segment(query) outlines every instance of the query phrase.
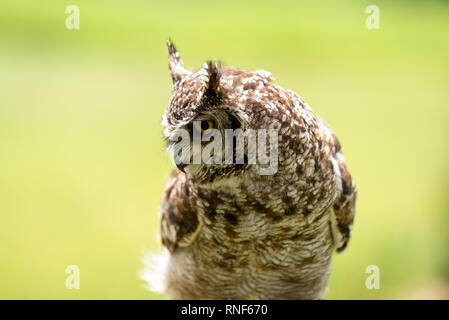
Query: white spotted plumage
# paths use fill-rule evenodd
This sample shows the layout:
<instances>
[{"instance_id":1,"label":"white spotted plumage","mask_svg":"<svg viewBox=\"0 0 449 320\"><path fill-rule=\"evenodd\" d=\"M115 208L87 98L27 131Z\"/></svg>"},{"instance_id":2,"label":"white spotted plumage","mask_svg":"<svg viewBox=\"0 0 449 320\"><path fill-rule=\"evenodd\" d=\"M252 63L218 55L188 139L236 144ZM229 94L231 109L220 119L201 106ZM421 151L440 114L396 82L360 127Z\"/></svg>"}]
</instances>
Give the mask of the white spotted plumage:
<instances>
[{"instance_id":1,"label":"white spotted plumage","mask_svg":"<svg viewBox=\"0 0 449 320\"><path fill-rule=\"evenodd\" d=\"M169 43L170 68L173 81L173 95L163 119L164 133L168 138L174 132L189 125L197 117L216 113L225 114L223 121L246 128L257 129L277 128L279 135L278 171L273 176L260 176L252 165L188 165L183 173L175 168L164 191L161 209L162 242L169 252L169 262L164 270L164 290L171 299L321 299L326 290L333 250L342 251L348 243L354 217L356 189L342 156L340 144L327 124L313 113L311 108L296 93L273 84L274 76L266 71L249 72L208 62L201 70L186 71L173 44Z\"/></svg>"}]
</instances>

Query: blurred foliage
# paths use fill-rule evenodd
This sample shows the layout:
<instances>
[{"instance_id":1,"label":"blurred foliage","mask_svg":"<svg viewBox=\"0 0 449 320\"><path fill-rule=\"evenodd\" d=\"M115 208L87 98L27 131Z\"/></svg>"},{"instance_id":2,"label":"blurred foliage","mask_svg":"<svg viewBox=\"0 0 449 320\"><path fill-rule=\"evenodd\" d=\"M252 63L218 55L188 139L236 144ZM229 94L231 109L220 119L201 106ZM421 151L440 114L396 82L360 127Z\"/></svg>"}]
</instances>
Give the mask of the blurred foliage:
<instances>
[{"instance_id":1,"label":"blurred foliage","mask_svg":"<svg viewBox=\"0 0 449 320\"><path fill-rule=\"evenodd\" d=\"M359 195L353 237L346 253L334 257L328 299L379 299L400 298L425 283L436 282L445 285L449 279L447 181L448 173L449 63L449 4L443 1L375 1L380 8L380 30L367 30L365 25L367 1L231 1L219 2L130 0L126 1L18 1L0 2L0 288L0 298L59 298L66 299L99 298L147 299L164 297L144 290L138 276L143 250L159 251L161 247L156 237L159 227L157 212L161 193L171 166L164 152L160 119L170 96L171 83L168 73L165 40L172 37L188 68L199 68L206 59L217 58L225 64L251 70L262 68L276 74L278 84L297 91L334 129L342 143L349 168L358 185ZM69 31L65 27L65 7L70 4L79 5L81 29ZM65 268L72 263L81 268L81 290L67 290ZM381 290L365 289L366 267L373 264L381 268Z\"/></svg>"}]
</instances>

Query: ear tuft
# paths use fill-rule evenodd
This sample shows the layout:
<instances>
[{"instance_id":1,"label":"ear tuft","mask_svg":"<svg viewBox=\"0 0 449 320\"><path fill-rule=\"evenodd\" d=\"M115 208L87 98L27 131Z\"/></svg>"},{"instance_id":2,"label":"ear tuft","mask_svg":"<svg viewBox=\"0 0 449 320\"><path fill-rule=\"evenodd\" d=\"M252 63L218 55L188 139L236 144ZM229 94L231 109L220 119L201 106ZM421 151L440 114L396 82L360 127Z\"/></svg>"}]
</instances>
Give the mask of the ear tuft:
<instances>
[{"instance_id":1,"label":"ear tuft","mask_svg":"<svg viewBox=\"0 0 449 320\"><path fill-rule=\"evenodd\" d=\"M208 92L213 95L219 95L219 84L221 75L220 71L221 65L219 62L208 61L205 65L205 69L207 70L209 79L207 89Z\"/></svg>"},{"instance_id":2,"label":"ear tuft","mask_svg":"<svg viewBox=\"0 0 449 320\"><path fill-rule=\"evenodd\" d=\"M172 79L173 79L173 83L175 83L181 79L183 75L184 75L188 72L184 69L184 66L179 53L170 39L167 42L168 55L169 59L169 67Z\"/></svg>"}]
</instances>

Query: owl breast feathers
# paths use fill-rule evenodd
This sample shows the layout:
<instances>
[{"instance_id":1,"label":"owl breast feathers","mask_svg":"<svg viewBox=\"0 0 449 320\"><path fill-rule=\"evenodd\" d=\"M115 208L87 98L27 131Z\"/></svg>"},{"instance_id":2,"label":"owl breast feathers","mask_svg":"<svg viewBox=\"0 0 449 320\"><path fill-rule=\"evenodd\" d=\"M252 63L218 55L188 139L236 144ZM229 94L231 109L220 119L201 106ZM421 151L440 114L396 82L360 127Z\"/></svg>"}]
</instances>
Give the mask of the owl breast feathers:
<instances>
[{"instance_id":1,"label":"owl breast feathers","mask_svg":"<svg viewBox=\"0 0 449 320\"><path fill-rule=\"evenodd\" d=\"M276 171L272 174L261 174L257 164L250 163L249 141L244 142L243 163L217 163L177 163L165 187L160 211L162 243L166 249L166 260L163 269L163 291L172 299L321 299L326 291L333 249L339 252L345 249L350 238L355 209L356 189L345 163L340 144L330 128L296 93L273 84L274 77L267 71L250 72L209 62L201 69L190 71L185 70L179 55L172 43L168 42L170 72L173 80L173 95L163 118L164 134L167 138L168 150L173 150L177 135L181 129L191 134L197 129L202 133L215 129L223 134L226 129L241 130L276 130L277 148L266 147L272 152L276 150ZM187 159L191 160L195 153L193 148L187 147ZM207 148L202 140L200 150ZM152 280L153 275L146 275L146 279Z\"/></svg>"}]
</instances>

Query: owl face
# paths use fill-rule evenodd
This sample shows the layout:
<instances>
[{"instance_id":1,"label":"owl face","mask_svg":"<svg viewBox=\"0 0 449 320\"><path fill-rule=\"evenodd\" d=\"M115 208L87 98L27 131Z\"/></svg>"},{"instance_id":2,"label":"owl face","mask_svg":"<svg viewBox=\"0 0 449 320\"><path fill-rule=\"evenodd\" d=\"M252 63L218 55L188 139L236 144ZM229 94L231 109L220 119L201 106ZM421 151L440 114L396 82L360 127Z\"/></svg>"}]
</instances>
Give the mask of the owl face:
<instances>
[{"instance_id":1,"label":"owl face","mask_svg":"<svg viewBox=\"0 0 449 320\"><path fill-rule=\"evenodd\" d=\"M271 156L277 156L277 143L273 149L271 132L278 123L276 119L267 118L267 103L259 103L250 96L262 96L260 89L266 88L265 84L269 81L270 74L248 72L228 67L223 67L211 62L206 63L202 69L191 71L185 70L178 53L172 44L168 43L170 72L173 80L173 94L170 102L163 117L164 134L166 138L168 152L178 169L203 182L213 182L217 180L242 175L250 169L259 168L258 155L266 152L268 147ZM261 130L270 130L270 137L257 137ZM270 157L270 167L273 162ZM265 140L264 144L258 143Z\"/></svg>"},{"instance_id":2,"label":"owl face","mask_svg":"<svg viewBox=\"0 0 449 320\"><path fill-rule=\"evenodd\" d=\"M236 161L235 141L226 140L227 131L234 131L245 126L235 109L225 103L225 99L221 93L219 85L220 77L220 66L209 62L201 69L194 71L188 71L184 70L179 54L171 43L168 44L170 63L170 70L173 81L173 94L169 105L163 117L164 134L167 142L167 150L173 161L179 170L202 182L211 182L239 174L244 170L246 165L240 161ZM225 161L224 156L228 148L232 148L232 161Z\"/></svg>"},{"instance_id":3,"label":"owl face","mask_svg":"<svg viewBox=\"0 0 449 320\"><path fill-rule=\"evenodd\" d=\"M170 134L167 138L167 149L178 169L188 174L193 178L202 182L212 182L242 173L245 168L245 163L236 163L235 138L231 144L227 143L226 135L226 131L233 131L241 127L241 123L235 114L222 105L211 106L210 110L204 110L194 114L192 117L178 125L170 127ZM225 163L224 156L226 152L226 148L232 148L233 157L231 163Z\"/></svg>"}]
</instances>

